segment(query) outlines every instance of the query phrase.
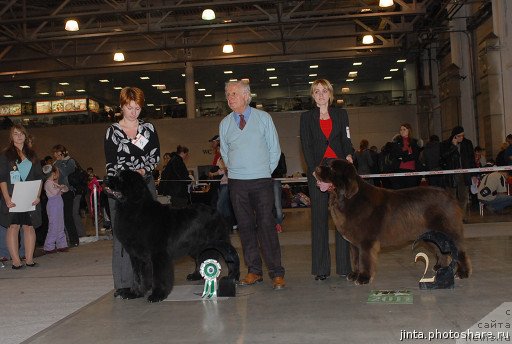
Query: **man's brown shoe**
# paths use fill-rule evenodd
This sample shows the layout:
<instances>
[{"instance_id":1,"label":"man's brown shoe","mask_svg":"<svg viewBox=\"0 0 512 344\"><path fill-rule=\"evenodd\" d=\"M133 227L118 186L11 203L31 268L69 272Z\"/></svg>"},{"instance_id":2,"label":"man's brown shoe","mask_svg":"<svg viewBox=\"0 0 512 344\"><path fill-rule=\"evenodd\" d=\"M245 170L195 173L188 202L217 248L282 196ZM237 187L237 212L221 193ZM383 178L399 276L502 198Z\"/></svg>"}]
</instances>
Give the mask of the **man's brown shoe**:
<instances>
[{"instance_id":1,"label":"man's brown shoe","mask_svg":"<svg viewBox=\"0 0 512 344\"><path fill-rule=\"evenodd\" d=\"M284 288L286 284L284 278L280 276L273 278L273 289L275 290L279 290Z\"/></svg>"},{"instance_id":2,"label":"man's brown shoe","mask_svg":"<svg viewBox=\"0 0 512 344\"><path fill-rule=\"evenodd\" d=\"M239 282L239 285L245 286L248 285L252 285L263 281L263 279L261 275L259 275L252 273L248 273L244 279Z\"/></svg>"}]
</instances>

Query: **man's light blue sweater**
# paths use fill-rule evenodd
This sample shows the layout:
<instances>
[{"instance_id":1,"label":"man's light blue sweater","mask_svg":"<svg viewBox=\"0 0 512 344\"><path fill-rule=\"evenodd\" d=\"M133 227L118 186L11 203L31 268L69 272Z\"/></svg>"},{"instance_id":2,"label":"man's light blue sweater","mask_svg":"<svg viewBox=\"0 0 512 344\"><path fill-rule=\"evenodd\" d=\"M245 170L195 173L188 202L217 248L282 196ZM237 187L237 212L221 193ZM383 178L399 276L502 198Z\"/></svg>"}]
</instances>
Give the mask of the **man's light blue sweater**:
<instances>
[{"instance_id":1,"label":"man's light blue sweater","mask_svg":"<svg viewBox=\"0 0 512 344\"><path fill-rule=\"evenodd\" d=\"M243 130L239 129L235 119L239 115L233 112L226 116L221 122L219 126L220 146L220 151L223 159L228 169L228 177L231 179L237 179L246 180L264 178L270 178L271 174L278 164L281 152L278 135L271 117L268 113L248 106L244 112L250 110L250 115Z\"/></svg>"}]
</instances>

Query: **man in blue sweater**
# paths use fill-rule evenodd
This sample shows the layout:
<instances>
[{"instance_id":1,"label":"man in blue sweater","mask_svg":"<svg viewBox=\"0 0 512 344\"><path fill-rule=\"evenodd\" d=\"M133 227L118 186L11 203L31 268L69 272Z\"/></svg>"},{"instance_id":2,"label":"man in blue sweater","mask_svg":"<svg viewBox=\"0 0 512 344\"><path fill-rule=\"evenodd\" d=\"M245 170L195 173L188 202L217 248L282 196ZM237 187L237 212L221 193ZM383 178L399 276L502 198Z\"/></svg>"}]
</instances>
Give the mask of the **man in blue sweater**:
<instances>
[{"instance_id":1,"label":"man in blue sweater","mask_svg":"<svg viewBox=\"0 0 512 344\"><path fill-rule=\"evenodd\" d=\"M240 285L251 285L261 282L263 278L262 258L260 254L260 248L271 277L273 281L273 287L276 291L285 287L284 270L281 264L281 252L278 235L275 229L275 219L272 212L274 203L273 185L270 173L277 167L281 152L277 132L269 114L249 106L251 99L250 87L248 83L240 81L226 83L225 90L226 97L229 107L233 111L222 120L219 127L221 154L228 171L230 195L238 226L245 262L248 268L248 275L240 281Z\"/></svg>"}]
</instances>

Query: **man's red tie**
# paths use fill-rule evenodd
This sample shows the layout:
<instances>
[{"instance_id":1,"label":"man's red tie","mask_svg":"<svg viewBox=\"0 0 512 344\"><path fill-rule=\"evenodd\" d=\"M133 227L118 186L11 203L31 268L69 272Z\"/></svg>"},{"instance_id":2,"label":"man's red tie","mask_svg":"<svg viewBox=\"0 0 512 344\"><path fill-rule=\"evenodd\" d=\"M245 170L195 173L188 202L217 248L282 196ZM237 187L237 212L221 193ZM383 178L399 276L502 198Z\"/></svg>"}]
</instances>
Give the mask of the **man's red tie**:
<instances>
[{"instance_id":1,"label":"man's red tie","mask_svg":"<svg viewBox=\"0 0 512 344\"><path fill-rule=\"evenodd\" d=\"M244 118L244 115L240 114L242 115L238 115L240 116L240 120L239 127L242 131L243 130L246 124L246 122Z\"/></svg>"}]
</instances>

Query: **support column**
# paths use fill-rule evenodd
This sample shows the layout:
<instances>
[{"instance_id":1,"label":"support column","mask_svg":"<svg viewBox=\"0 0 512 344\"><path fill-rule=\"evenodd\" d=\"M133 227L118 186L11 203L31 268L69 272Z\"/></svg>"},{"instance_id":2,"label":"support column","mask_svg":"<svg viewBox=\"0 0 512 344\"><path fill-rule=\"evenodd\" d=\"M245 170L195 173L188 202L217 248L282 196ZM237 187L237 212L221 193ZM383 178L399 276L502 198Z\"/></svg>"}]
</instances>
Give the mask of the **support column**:
<instances>
[{"instance_id":1,"label":"support column","mask_svg":"<svg viewBox=\"0 0 512 344\"><path fill-rule=\"evenodd\" d=\"M185 69L185 75L186 83L185 88L186 96L186 100L187 118L191 119L196 118L196 107L195 90L194 71L193 66L191 62L186 62Z\"/></svg>"},{"instance_id":2,"label":"support column","mask_svg":"<svg viewBox=\"0 0 512 344\"><path fill-rule=\"evenodd\" d=\"M512 34L510 31L512 27L512 4L506 0L492 0L493 33L498 37L498 41L499 51L493 51L492 53L498 55L491 59L500 65L500 81L501 85L499 94L492 96L493 99L500 98L500 103L503 107L501 114L503 114L502 121L502 130L499 136L494 139L500 141L500 143L505 141L505 135L512 133L512 43ZM490 86L490 92L496 92L499 90L493 90Z\"/></svg>"},{"instance_id":3,"label":"support column","mask_svg":"<svg viewBox=\"0 0 512 344\"><path fill-rule=\"evenodd\" d=\"M478 144L476 128L473 88L473 77L472 64L473 52L471 46L472 43L469 35L466 31L466 19L470 14L470 9L468 5L464 5L459 11L456 17L449 22L454 32L450 32L451 53L452 63L459 68L460 105L460 123L464 128L466 137L472 141L475 146Z\"/></svg>"}]
</instances>

